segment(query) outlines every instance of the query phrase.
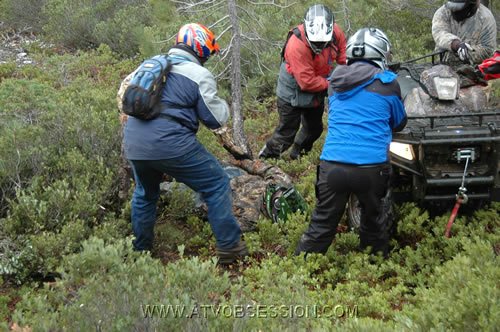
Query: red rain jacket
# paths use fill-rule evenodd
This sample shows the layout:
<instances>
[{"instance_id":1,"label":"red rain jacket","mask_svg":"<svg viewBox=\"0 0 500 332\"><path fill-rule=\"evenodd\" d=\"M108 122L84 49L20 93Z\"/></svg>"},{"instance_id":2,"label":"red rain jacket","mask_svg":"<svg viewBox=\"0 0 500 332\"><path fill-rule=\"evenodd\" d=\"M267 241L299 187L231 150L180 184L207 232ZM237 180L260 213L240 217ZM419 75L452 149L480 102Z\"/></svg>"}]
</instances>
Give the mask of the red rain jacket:
<instances>
[{"instance_id":1,"label":"red rain jacket","mask_svg":"<svg viewBox=\"0 0 500 332\"><path fill-rule=\"evenodd\" d=\"M346 40L343 30L335 23L333 32L335 44L332 43L327 47L318 55L314 54L307 41L304 30L304 25L300 24L298 28L301 34L301 39L292 34L286 46L285 53L286 68L287 72L293 76L297 82L301 90L311 92L318 92L327 90L328 86L327 78L334 68L334 61L339 64L346 65Z\"/></svg>"}]
</instances>

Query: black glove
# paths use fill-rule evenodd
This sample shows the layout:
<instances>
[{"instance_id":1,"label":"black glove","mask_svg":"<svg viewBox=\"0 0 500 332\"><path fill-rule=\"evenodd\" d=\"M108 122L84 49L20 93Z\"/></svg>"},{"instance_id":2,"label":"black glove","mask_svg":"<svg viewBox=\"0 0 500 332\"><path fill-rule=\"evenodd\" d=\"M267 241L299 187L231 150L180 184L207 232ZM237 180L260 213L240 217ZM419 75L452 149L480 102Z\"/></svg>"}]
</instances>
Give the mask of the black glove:
<instances>
[{"instance_id":1,"label":"black glove","mask_svg":"<svg viewBox=\"0 0 500 332\"><path fill-rule=\"evenodd\" d=\"M473 64L472 63L469 52L473 50L471 46L467 43L463 42L460 42L457 49L457 54L460 59L463 63L469 64Z\"/></svg>"}]
</instances>

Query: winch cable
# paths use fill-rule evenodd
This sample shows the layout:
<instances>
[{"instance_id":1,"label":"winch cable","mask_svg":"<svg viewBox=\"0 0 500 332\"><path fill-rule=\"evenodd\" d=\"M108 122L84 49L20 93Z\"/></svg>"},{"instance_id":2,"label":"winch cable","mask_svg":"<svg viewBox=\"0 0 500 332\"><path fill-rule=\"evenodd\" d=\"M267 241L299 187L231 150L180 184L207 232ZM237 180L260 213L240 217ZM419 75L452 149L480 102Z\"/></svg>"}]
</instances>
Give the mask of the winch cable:
<instances>
[{"instance_id":1,"label":"winch cable","mask_svg":"<svg viewBox=\"0 0 500 332\"><path fill-rule=\"evenodd\" d=\"M468 164L470 157L471 156L467 156L463 175L462 179L462 183L458 190L458 192L456 195L456 202L449 219L446 228L445 233L445 237L448 238L450 237L450 233L453 223L456 218L461 204L466 204L468 200L467 193L466 195L467 190L465 186L465 180Z\"/></svg>"}]
</instances>

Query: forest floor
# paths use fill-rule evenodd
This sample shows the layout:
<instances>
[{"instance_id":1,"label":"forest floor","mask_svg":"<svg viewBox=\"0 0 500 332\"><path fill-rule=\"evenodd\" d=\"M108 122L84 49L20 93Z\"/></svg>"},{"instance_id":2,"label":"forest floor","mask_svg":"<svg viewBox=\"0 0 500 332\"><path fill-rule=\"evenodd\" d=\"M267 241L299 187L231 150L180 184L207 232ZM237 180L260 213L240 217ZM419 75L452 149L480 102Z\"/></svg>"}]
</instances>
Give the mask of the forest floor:
<instances>
[{"instance_id":1,"label":"forest floor","mask_svg":"<svg viewBox=\"0 0 500 332\"><path fill-rule=\"evenodd\" d=\"M25 47L38 40L35 35L21 32L5 31L0 30L0 64L5 63L12 61L15 61L17 65L30 64L34 62L29 56ZM0 22L0 29L3 23Z\"/></svg>"}]
</instances>

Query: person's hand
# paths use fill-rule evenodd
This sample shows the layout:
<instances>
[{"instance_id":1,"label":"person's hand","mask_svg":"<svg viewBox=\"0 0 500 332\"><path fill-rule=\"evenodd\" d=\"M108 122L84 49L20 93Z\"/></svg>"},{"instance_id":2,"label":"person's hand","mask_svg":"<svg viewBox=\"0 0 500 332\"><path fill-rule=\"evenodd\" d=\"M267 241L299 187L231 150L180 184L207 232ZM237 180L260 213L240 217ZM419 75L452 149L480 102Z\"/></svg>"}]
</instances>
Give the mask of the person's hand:
<instances>
[{"instance_id":1,"label":"person's hand","mask_svg":"<svg viewBox=\"0 0 500 332\"><path fill-rule=\"evenodd\" d=\"M459 44L457 50L457 54L460 59L463 63L470 64L472 64L472 61L470 57L470 53L473 49L472 48L468 43L462 42L460 43Z\"/></svg>"}]
</instances>

